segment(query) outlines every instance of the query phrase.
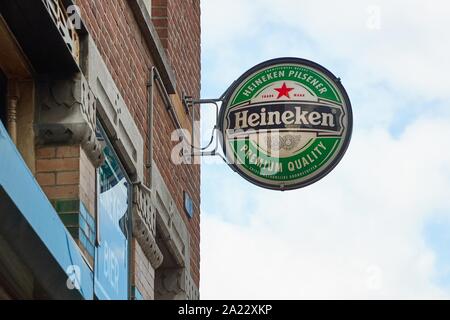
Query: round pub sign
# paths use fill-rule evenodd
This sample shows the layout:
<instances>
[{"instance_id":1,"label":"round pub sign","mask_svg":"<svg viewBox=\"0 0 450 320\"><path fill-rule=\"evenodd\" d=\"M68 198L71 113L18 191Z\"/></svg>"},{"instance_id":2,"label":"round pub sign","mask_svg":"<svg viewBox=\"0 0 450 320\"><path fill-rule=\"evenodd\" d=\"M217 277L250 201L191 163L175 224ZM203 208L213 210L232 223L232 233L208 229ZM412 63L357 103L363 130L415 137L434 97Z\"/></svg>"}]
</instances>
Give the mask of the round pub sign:
<instances>
[{"instance_id":1,"label":"round pub sign","mask_svg":"<svg viewBox=\"0 0 450 320\"><path fill-rule=\"evenodd\" d=\"M219 116L219 124L222 135L222 147L228 161L234 170L247 180L262 187L279 190L297 189L318 181L332 170L340 160L348 147L352 130L352 111L348 95L338 79L328 70L314 62L297 58L279 58L262 63L254 67L241 76L227 91Z\"/></svg>"}]
</instances>

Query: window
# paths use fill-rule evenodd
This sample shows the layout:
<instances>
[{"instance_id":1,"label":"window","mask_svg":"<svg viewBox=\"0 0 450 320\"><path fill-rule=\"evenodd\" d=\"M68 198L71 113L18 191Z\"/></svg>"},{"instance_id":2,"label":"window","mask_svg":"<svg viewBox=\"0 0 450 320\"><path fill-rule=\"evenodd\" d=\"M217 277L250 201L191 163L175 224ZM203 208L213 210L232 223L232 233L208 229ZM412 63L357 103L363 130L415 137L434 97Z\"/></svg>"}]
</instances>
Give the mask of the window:
<instances>
[{"instance_id":1,"label":"window","mask_svg":"<svg viewBox=\"0 0 450 320\"><path fill-rule=\"evenodd\" d=\"M97 137L105 143L103 153L105 161L97 171L97 242L95 262L95 295L101 299L125 300L129 298L129 266L131 209L131 184L117 156L107 138L105 133L99 123Z\"/></svg>"}]
</instances>

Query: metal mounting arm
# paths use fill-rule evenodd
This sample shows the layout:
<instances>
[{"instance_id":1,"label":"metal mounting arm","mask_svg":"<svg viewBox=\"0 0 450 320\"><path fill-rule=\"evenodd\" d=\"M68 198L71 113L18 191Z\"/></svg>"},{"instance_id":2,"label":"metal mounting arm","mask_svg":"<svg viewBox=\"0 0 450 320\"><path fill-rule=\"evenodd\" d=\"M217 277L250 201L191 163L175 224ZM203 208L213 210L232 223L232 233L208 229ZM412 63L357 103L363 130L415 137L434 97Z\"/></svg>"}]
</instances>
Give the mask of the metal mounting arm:
<instances>
[{"instance_id":1,"label":"metal mounting arm","mask_svg":"<svg viewBox=\"0 0 450 320\"><path fill-rule=\"evenodd\" d=\"M192 132L190 148L191 146L191 152L190 156L218 156L222 158L226 162L228 161L218 152L219 144L219 136L217 133L218 129L219 113L219 102L223 102L223 96L219 98L215 99L198 99L196 100L191 97L185 96L183 98L183 102L187 111L192 110ZM215 107L215 123L212 129L211 137L207 145L202 147L193 146L194 136L195 105L200 105L204 104L213 104ZM211 150L206 150L209 149L215 140L215 144Z\"/></svg>"}]
</instances>

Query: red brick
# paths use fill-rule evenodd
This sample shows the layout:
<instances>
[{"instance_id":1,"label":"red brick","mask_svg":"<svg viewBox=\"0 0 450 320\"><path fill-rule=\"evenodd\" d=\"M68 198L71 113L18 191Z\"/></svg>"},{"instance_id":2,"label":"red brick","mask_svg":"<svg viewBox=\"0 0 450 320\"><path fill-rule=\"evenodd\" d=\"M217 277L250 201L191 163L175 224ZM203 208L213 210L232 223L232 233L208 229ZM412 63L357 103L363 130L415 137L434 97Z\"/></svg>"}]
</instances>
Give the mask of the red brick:
<instances>
[{"instance_id":1,"label":"red brick","mask_svg":"<svg viewBox=\"0 0 450 320\"><path fill-rule=\"evenodd\" d=\"M37 147L36 150L36 157L37 159L41 159L54 158L56 153L56 148L54 147Z\"/></svg>"},{"instance_id":2,"label":"red brick","mask_svg":"<svg viewBox=\"0 0 450 320\"><path fill-rule=\"evenodd\" d=\"M79 177L80 175L79 171L69 171L67 172L58 172L56 175L56 184L59 185L69 185L78 184L80 179Z\"/></svg>"},{"instance_id":3,"label":"red brick","mask_svg":"<svg viewBox=\"0 0 450 320\"><path fill-rule=\"evenodd\" d=\"M76 185L71 185L69 186L47 186L43 187L43 189L48 198L52 200L57 199L69 199L78 198L78 186Z\"/></svg>"},{"instance_id":4,"label":"red brick","mask_svg":"<svg viewBox=\"0 0 450 320\"><path fill-rule=\"evenodd\" d=\"M79 157L80 153L80 146L78 145L76 146L62 146L57 148L56 153L56 157L59 158L70 158Z\"/></svg>"},{"instance_id":5,"label":"red brick","mask_svg":"<svg viewBox=\"0 0 450 320\"><path fill-rule=\"evenodd\" d=\"M36 175L36 179L41 187L44 186L50 186L55 184L55 174L53 173L39 173L37 174Z\"/></svg>"},{"instance_id":6,"label":"red brick","mask_svg":"<svg viewBox=\"0 0 450 320\"><path fill-rule=\"evenodd\" d=\"M153 6L152 9L152 16L157 17L167 17L167 9L164 7L157 7Z\"/></svg>"},{"instance_id":7,"label":"red brick","mask_svg":"<svg viewBox=\"0 0 450 320\"><path fill-rule=\"evenodd\" d=\"M165 7L167 4L167 0L151 0L152 7Z\"/></svg>"},{"instance_id":8,"label":"red brick","mask_svg":"<svg viewBox=\"0 0 450 320\"><path fill-rule=\"evenodd\" d=\"M39 158L36 162L36 172L40 173L41 172L67 171L78 170L79 166L79 159L77 158L69 158L67 159L47 159L39 160Z\"/></svg>"}]
</instances>

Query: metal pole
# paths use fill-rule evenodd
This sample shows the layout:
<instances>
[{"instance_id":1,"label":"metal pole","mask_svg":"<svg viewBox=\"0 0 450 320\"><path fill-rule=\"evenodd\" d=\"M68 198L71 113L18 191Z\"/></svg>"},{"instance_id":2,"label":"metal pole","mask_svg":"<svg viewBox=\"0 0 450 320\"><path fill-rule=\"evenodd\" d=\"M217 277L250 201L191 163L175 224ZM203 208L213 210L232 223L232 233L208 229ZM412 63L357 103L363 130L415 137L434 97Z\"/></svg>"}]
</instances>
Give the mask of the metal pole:
<instances>
[{"instance_id":1,"label":"metal pole","mask_svg":"<svg viewBox=\"0 0 450 320\"><path fill-rule=\"evenodd\" d=\"M148 99L147 122L147 142L148 148L146 168L147 184L150 189L152 188L152 172L153 150L153 95L153 91L155 75L155 68L153 65L150 70L150 78L148 82L147 88L148 92Z\"/></svg>"}]
</instances>

